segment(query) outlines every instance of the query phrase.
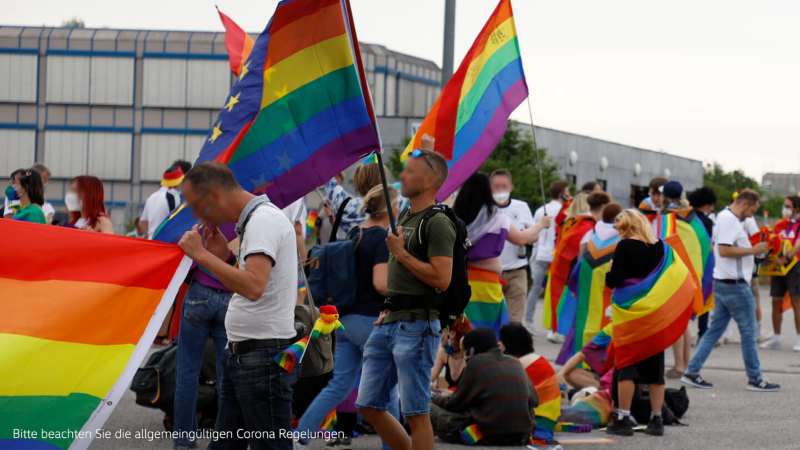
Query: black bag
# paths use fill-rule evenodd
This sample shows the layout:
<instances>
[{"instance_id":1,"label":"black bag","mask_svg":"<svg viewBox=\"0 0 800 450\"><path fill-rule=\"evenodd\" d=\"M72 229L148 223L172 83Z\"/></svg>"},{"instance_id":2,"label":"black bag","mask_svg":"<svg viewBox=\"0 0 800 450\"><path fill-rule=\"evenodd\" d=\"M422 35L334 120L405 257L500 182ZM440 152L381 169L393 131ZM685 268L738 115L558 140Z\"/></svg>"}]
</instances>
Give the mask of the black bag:
<instances>
[{"instance_id":1,"label":"black bag","mask_svg":"<svg viewBox=\"0 0 800 450\"><path fill-rule=\"evenodd\" d=\"M664 425L671 425L680 424L679 420L685 413L688 409L689 403L689 399L684 386L680 390L672 388L666 388L664 402L662 408L662 417ZM631 413L636 420L641 424L645 424L649 422L652 408L648 389L641 389L637 386L632 403L631 409Z\"/></svg>"},{"instance_id":2,"label":"black bag","mask_svg":"<svg viewBox=\"0 0 800 450\"><path fill-rule=\"evenodd\" d=\"M440 213L448 217L455 226L456 236L454 243L452 275L450 284L446 291L442 292L439 308L439 318L441 329L445 329L463 315L471 296L471 288L468 281L466 258L466 251L469 246L466 225L454 212L449 206L442 204L437 204L427 211L421 222L419 228L419 237L423 250L423 254L427 254L427 240L425 236L425 222ZM408 207L399 214L398 223L402 221L408 211Z\"/></svg>"}]
</instances>

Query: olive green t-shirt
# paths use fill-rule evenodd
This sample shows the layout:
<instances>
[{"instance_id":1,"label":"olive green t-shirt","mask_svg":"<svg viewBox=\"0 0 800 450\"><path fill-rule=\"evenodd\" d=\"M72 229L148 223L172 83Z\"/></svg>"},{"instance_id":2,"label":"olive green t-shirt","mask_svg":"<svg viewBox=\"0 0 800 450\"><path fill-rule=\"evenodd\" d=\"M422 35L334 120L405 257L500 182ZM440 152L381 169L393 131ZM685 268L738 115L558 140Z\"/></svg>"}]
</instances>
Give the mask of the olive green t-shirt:
<instances>
[{"instance_id":1,"label":"olive green t-shirt","mask_svg":"<svg viewBox=\"0 0 800 450\"><path fill-rule=\"evenodd\" d=\"M423 218L430 208L414 213L406 213L399 225L403 227L406 249L415 258L426 261L433 257L452 257L456 234L455 224L444 214L436 214L426 222L424 235L427 242L427 255L423 255L423 246L420 241L419 228ZM388 280L387 295L427 296L436 294L436 289L415 277L409 269L399 262L390 254L388 265ZM393 322L410 317L426 318L427 309L387 312L383 323ZM438 319L438 311L431 310L428 319L433 320Z\"/></svg>"}]
</instances>

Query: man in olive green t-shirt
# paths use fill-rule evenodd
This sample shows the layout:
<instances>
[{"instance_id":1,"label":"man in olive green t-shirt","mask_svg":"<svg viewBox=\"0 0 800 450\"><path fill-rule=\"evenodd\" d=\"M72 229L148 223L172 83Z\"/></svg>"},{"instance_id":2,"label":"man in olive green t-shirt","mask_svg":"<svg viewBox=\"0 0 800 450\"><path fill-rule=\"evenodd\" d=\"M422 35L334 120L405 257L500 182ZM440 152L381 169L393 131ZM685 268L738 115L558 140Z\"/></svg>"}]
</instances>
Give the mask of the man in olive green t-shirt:
<instances>
[{"instance_id":1,"label":"man in olive green t-shirt","mask_svg":"<svg viewBox=\"0 0 800 450\"><path fill-rule=\"evenodd\" d=\"M391 449L433 450L434 437L430 419L430 377L441 336L438 312L427 307L433 296L448 289L451 281L456 230L449 218L440 212L422 223L426 212L435 205L435 196L447 178L447 164L443 156L430 150L415 150L406 161L400 180L402 184L402 194L409 199L409 208L398 227L398 235L390 232L386 240L390 253L388 265L388 295L392 310L382 312L365 346L361 381L356 406ZM390 398L389 393L398 383L401 409L411 428L411 439L400 424L388 411ZM420 225L424 227L424 235L427 245L427 254L423 254L423 247L419 238ZM416 305L398 307L410 303Z\"/></svg>"}]
</instances>

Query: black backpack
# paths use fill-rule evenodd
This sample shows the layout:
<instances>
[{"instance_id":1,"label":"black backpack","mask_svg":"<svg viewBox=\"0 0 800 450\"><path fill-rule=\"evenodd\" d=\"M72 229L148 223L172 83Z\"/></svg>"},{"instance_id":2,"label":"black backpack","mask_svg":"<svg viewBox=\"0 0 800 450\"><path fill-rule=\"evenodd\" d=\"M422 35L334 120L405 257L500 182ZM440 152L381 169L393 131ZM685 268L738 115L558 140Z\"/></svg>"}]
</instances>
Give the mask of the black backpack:
<instances>
[{"instance_id":1,"label":"black backpack","mask_svg":"<svg viewBox=\"0 0 800 450\"><path fill-rule=\"evenodd\" d=\"M442 204L437 204L427 211L420 224L419 231L419 237L423 250L423 254L427 254L427 240L425 236L426 222L437 214L441 213L448 217L455 226L456 232L453 253L453 262L451 282L447 290L441 293L441 305L439 309L439 316L440 326L444 330L456 321L459 317L463 315L472 293L468 280L466 258L466 250L470 246L467 234L466 224L459 218L449 206ZM398 223L402 221L408 211L408 207L399 214Z\"/></svg>"}]
</instances>

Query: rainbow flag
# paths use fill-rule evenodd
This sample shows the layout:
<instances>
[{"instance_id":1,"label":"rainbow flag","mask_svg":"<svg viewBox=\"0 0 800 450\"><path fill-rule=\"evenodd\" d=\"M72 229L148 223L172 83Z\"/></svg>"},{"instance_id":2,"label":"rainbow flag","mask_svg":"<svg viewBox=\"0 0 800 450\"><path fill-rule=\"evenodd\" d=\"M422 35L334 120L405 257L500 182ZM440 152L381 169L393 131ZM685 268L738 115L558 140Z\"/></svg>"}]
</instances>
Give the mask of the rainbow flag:
<instances>
[{"instance_id":1,"label":"rainbow flag","mask_svg":"<svg viewBox=\"0 0 800 450\"><path fill-rule=\"evenodd\" d=\"M133 376L148 351L192 263L177 246L119 236L0 219L0 234L15 237L6 240L4 249L11 255L24 255L24 264L13 258L0 258L0 289L2 293L0 322L0 449L86 449L129 387ZM37 436L14 436L14 430L37 431Z\"/></svg>"},{"instance_id":2,"label":"rainbow flag","mask_svg":"<svg viewBox=\"0 0 800 450\"><path fill-rule=\"evenodd\" d=\"M475 445L483 438L483 434L479 429L477 424L472 424L464 429L461 433L462 439L466 445Z\"/></svg>"},{"instance_id":3,"label":"rainbow flag","mask_svg":"<svg viewBox=\"0 0 800 450\"><path fill-rule=\"evenodd\" d=\"M363 165L365 165L369 163L378 163L378 161L377 154L373 152L374 153L370 154L367 158L365 158L362 164Z\"/></svg>"},{"instance_id":4,"label":"rainbow flag","mask_svg":"<svg viewBox=\"0 0 800 450\"><path fill-rule=\"evenodd\" d=\"M539 406L534 409L536 420L536 429L533 434L537 439L552 439L555 426L561 415L561 391L556 373L551 364L544 357L540 357L524 368L527 374L535 388L539 397Z\"/></svg>"},{"instance_id":5,"label":"rainbow flag","mask_svg":"<svg viewBox=\"0 0 800 450\"><path fill-rule=\"evenodd\" d=\"M306 240L310 237L316 224L317 219L319 215L318 211L314 209L309 209L308 213L308 217L306 225Z\"/></svg>"},{"instance_id":6,"label":"rainbow flag","mask_svg":"<svg viewBox=\"0 0 800 450\"><path fill-rule=\"evenodd\" d=\"M499 331L501 327L510 321L499 276L494 272L471 267L467 267L468 281L472 292L471 297L464 312L475 327L488 327L494 330L499 339Z\"/></svg>"},{"instance_id":7,"label":"rainbow flag","mask_svg":"<svg viewBox=\"0 0 800 450\"><path fill-rule=\"evenodd\" d=\"M671 209L665 214L658 217L657 228L658 237L668 243L676 252L688 268L695 283L696 292L693 304L693 310L695 314L703 314L714 308L713 298L712 277L705 274L713 271L714 262L711 238L702 222L692 208L679 210Z\"/></svg>"},{"instance_id":8,"label":"rainbow flag","mask_svg":"<svg viewBox=\"0 0 800 450\"><path fill-rule=\"evenodd\" d=\"M326 416L321 425L319 429L325 430L332 431L338 421L336 408Z\"/></svg>"},{"instance_id":9,"label":"rainbow flag","mask_svg":"<svg viewBox=\"0 0 800 450\"><path fill-rule=\"evenodd\" d=\"M509 116L529 94L525 79L510 0L501 0L468 52L457 71L443 89L440 95L401 157L403 162L413 150L420 147L421 138L426 134L436 138L435 149L446 158L450 172L447 180L437 195L437 200L443 201L460 186L479 168L493 150L506 131Z\"/></svg>"},{"instance_id":10,"label":"rainbow flag","mask_svg":"<svg viewBox=\"0 0 800 450\"><path fill-rule=\"evenodd\" d=\"M307 285L305 279L305 277L300 277L298 283L298 294L303 295L307 294Z\"/></svg>"},{"instance_id":11,"label":"rainbow flag","mask_svg":"<svg viewBox=\"0 0 800 450\"><path fill-rule=\"evenodd\" d=\"M612 367L607 362L607 352L612 338L613 330L613 322L610 322L587 343L580 351L586 358L585 363L591 370L600 375L604 375Z\"/></svg>"},{"instance_id":12,"label":"rainbow flag","mask_svg":"<svg viewBox=\"0 0 800 450\"><path fill-rule=\"evenodd\" d=\"M582 423L564 422L558 422L555 427L555 431L559 432L580 433L587 433L592 431L593 427L591 424Z\"/></svg>"},{"instance_id":13,"label":"rainbow flag","mask_svg":"<svg viewBox=\"0 0 800 450\"><path fill-rule=\"evenodd\" d=\"M228 165L244 188L255 194L266 194L281 209L324 183L365 155L381 147L375 127L375 119L348 0L284 0L279 3L272 19L255 43L214 124L196 162L215 161ZM175 242L197 222L183 203L167 218L155 235L155 239L164 242Z\"/></svg>"},{"instance_id":14,"label":"rainbow flag","mask_svg":"<svg viewBox=\"0 0 800 450\"><path fill-rule=\"evenodd\" d=\"M275 361L285 370L290 373L291 373L295 365L301 361L303 357L308 344L309 343L310 335L301 339L293 344L285 350L281 352L275 357Z\"/></svg>"},{"instance_id":15,"label":"rainbow flag","mask_svg":"<svg viewBox=\"0 0 800 450\"><path fill-rule=\"evenodd\" d=\"M596 392L572 406L563 408L561 420L577 423L589 424L595 428L600 428L606 426L609 422L613 409L612 394L606 390L602 390Z\"/></svg>"},{"instance_id":16,"label":"rainbow flag","mask_svg":"<svg viewBox=\"0 0 800 450\"><path fill-rule=\"evenodd\" d=\"M608 351L609 356L617 368L627 367L662 352L677 341L685 331L692 313L692 303L696 290L695 282L688 268L667 243L662 241L664 256L656 269L644 279L627 280L625 285L614 289L612 294L613 324L613 335Z\"/></svg>"},{"instance_id":17,"label":"rainbow flag","mask_svg":"<svg viewBox=\"0 0 800 450\"><path fill-rule=\"evenodd\" d=\"M226 30L225 39L225 43L229 58L231 70L235 76L239 76L253 48L255 43L251 37L240 27L217 7L220 18Z\"/></svg>"},{"instance_id":18,"label":"rainbow flag","mask_svg":"<svg viewBox=\"0 0 800 450\"><path fill-rule=\"evenodd\" d=\"M543 325L545 329L558 330L559 323L558 318L560 301L564 293L571 272L572 262L579 257L580 241L585 234L593 230L596 222L591 216L579 216L572 221L565 223L565 230L557 241L554 257L549 267L549 274L545 290L544 303Z\"/></svg>"}]
</instances>

